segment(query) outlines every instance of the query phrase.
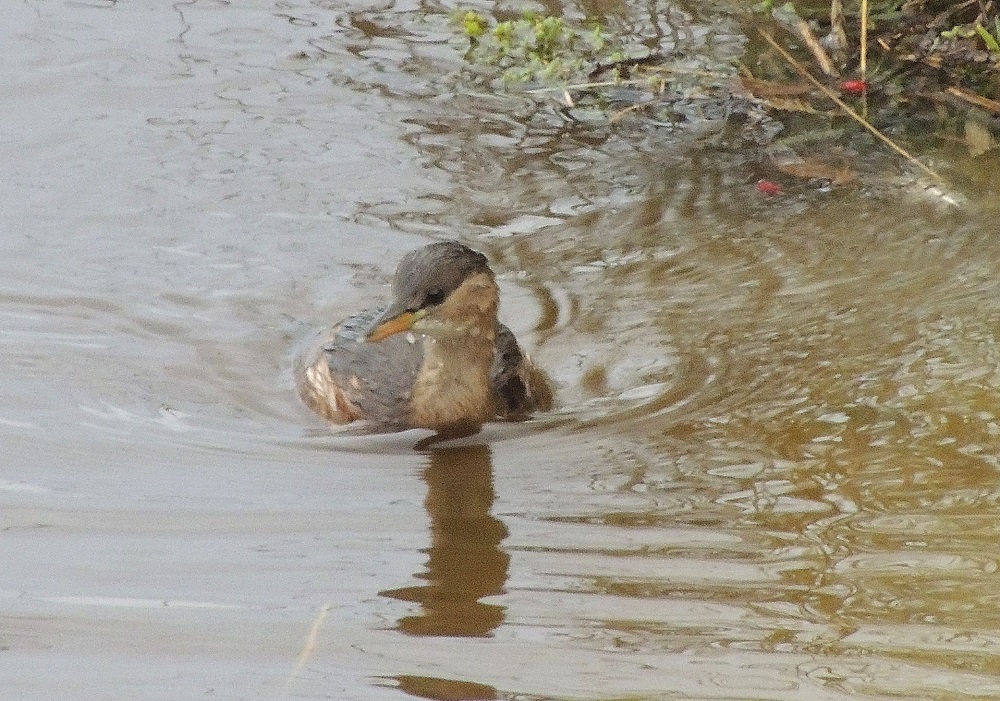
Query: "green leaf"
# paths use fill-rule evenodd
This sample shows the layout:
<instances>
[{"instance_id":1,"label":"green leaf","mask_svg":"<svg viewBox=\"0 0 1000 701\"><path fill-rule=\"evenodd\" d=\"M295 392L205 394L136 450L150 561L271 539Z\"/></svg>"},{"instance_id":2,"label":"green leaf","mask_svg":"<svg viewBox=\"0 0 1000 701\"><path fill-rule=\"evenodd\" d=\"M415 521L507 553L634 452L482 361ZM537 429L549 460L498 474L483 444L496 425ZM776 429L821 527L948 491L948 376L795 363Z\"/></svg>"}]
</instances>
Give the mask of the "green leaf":
<instances>
[{"instance_id":1,"label":"green leaf","mask_svg":"<svg viewBox=\"0 0 1000 701\"><path fill-rule=\"evenodd\" d=\"M994 53L1000 53L1000 43L992 36L988 30L984 28L981 24L977 23L975 26L975 30L983 40L988 50Z\"/></svg>"},{"instance_id":2,"label":"green leaf","mask_svg":"<svg viewBox=\"0 0 1000 701\"><path fill-rule=\"evenodd\" d=\"M471 39L477 39L482 36L486 32L488 24L487 19L483 16L473 11L468 11L463 14L461 19L464 32Z\"/></svg>"}]
</instances>

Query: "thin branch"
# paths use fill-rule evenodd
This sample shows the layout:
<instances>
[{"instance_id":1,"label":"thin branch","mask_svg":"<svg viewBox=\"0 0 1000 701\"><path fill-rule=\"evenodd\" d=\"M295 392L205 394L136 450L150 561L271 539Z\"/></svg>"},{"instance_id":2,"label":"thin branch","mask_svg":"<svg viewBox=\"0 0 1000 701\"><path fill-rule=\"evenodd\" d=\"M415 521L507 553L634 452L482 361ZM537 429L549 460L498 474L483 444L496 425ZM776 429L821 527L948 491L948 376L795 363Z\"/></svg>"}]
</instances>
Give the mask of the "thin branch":
<instances>
[{"instance_id":1,"label":"thin branch","mask_svg":"<svg viewBox=\"0 0 1000 701\"><path fill-rule=\"evenodd\" d=\"M844 102L835 93L813 76L793 57L781 46L777 43L769 33L763 30L758 30L761 35L798 73L808 80L841 109L865 128L899 154L915 165L940 183L946 183L945 179L912 155L881 132Z\"/></svg>"},{"instance_id":2,"label":"thin branch","mask_svg":"<svg viewBox=\"0 0 1000 701\"><path fill-rule=\"evenodd\" d=\"M313 624L307 636L306 640L297 660L296 666L286 681L283 693L281 698L287 698L294 682L303 670L316 646L320 629L328 615L332 609L332 604L328 603L323 606Z\"/></svg>"},{"instance_id":3,"label":"thin branch","mask_svg":"<svg viewBox=\"0 0 1000 701\"><path fill-rule=\"evenodd\" d=\"M868 6L868 0L861 0L860 49L860 75L862 80L866 82L867 64L867 40L869 19Z\"/></svg>"},{"instance_id":4,"label":"thin branch","mask_svg":"<svg viewBox=\"0 0 1000 701\"><path fill-rule=\"evenodd\" d=\"M837 77L839 73L826 51L815 37L808 23L804 20L797 18L795 22L795 27L800 37L807 47L811 52L825 74L832 77Z\"/></svg>"},{"instance_id":5,"label":"thin branch","mask_svg":"<svg viewBox=\"0 0 1000 701\"><path fill-rule=\"evenodd\" d=\"M968 103L989 111L995 114L1000 114L1000 102L982 96L962 88L954 86L950 86L945 90L950 94Z\"/></svg>"}]
</instances>

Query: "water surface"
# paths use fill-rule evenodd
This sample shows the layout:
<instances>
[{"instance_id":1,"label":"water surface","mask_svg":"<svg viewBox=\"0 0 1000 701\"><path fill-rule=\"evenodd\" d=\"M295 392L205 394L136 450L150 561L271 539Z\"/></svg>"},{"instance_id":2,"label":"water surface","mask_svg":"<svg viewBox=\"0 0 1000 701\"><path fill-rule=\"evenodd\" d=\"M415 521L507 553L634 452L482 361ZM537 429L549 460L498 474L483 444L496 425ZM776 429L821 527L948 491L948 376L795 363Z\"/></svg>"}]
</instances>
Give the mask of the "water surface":
<instances>
[{"instance_id":1,"label":"water surface","mask_svg":"<svg viewBox=\"0 0 1000 701\"><path fill-rule=\"evenodd\" d=\"M641 123L574 123L531 101L461 89L442 5L296 2L282 3L21 3L6 11L0 85L7 108L0 145L9 172L0 183L0 352L8 372L0 374L0 535L0 679L9 698L666 699L806 699L993 698L1000 694L997 551L1000 246L992 194L969 187L956 207L914 187L878 197L862 188L809 189L766 201L754 192L755 164L746 154ZM504 315L558 387L559 408L526 424L489 426L478 436L428 451L414 450L419 432L377 437L333 433L299 404L292 387L291 358L314 330L386 297L391 269L404 252L438 238L456 238L487 252L502 282ZM674 3L658 28L662 46L727 60L741 51L740 26L708 4ZM947 144L933 155L949 174Z\"/></svg>"}]
</instances>

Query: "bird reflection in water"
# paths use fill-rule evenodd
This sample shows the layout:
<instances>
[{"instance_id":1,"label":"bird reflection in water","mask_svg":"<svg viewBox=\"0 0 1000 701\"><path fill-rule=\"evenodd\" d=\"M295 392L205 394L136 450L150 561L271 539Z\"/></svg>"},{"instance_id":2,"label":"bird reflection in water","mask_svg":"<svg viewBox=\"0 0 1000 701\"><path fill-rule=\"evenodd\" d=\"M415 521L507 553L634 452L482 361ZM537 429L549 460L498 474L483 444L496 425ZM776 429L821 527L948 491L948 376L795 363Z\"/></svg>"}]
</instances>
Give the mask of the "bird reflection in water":
<instances>
[{"instance_id":1,"label":"bird reflection in water","mask_svg":"<svg viewBox=\"0 0 1000 701\"><path fill-rule=\"evenodd\" d=\"M438 449L429 451L430 462L423 475L429 489L425 503L431 522L431 538L426 571L414 575L426 584L384 591L380 595L421 604L421 612L400 619L397 628L410 635L483 637L490 635L504 621L505 607L480 602L481 598L502 593L506 582L510 556L499 547L508 534L505 524L490 514L495 497L490 449L486 444Z\"/></svg>"}]
</instances>

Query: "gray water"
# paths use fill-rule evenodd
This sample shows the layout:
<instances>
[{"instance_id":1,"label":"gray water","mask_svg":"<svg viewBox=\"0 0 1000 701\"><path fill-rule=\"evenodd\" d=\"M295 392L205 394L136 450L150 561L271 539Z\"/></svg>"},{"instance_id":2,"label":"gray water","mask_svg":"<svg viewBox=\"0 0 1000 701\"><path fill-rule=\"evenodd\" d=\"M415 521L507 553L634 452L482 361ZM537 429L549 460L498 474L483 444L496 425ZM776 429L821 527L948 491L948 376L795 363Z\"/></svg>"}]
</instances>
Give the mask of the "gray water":
<instances>
[{"instance_id":1,"label":"gray water","mask_svg":"<svg viewBox=\"0 0 1000 701\"><path fill-rule=\"evenodd\" d=\"M964 200L953 206L918 186L880 197L855 187L761 199L745 156L644 124L566 123L554 109L511 96L454 88L460 61L439 5L291 2L280 3L24 2L5 9L3 27L0 232L0 559L0 685L5 699L331 698L336 699L859 699L994 698L1000 694L997 550L1000 240L990 184L966 169ZM299 404L291 377L292 358L313 331L387 297L387 280L404 252L439 238L456 238L488 253L504 290L502 315L557 384L559 407L525 424L488 426L480 435L427 452L414 449L421 432L367 437L330 429ZM677 48L739 55L739 27L669 3L664 14L693 28L662 39ZM962 154L945 146L934 156L953 175Z\"/></svg>"}]
</instances>

